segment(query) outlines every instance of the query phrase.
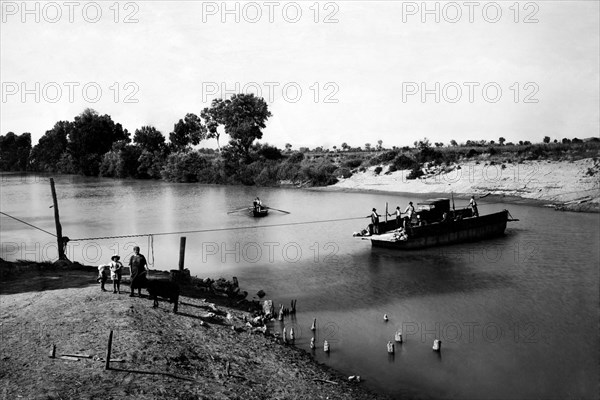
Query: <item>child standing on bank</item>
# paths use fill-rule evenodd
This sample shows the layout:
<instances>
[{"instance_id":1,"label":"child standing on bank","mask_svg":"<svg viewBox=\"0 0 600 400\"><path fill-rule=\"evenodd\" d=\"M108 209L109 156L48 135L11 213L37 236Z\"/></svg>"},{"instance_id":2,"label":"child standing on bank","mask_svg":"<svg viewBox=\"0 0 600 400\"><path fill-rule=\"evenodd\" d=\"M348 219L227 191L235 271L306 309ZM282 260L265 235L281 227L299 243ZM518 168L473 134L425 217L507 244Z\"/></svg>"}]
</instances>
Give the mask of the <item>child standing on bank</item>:
<instances>
[{"instance_id":1,"label":"child standing on bank","mask_svg":"<svg viewBox=\"0 0 600 400\"><path fill-rule=\"evenodd\" d=\"M108 278L109 266L108 264L103 264L99 266L98 265L99 274L97 280L101 285L101 291L107 291L104 286Z\"/></svg>"},{"instance_id":2,"label":"child standing on bank","mask_svg":"<svg viewBox=\"0 0 600 400\"><path fill-rule=\"evenodd\" d=\"M113 282L113 293L117 293L120 294L120 281L121 281L123 265L120 261L120 256L114 254L111 258L110 268L111 274L111 278Z\"/></svg>"}]
</instances>

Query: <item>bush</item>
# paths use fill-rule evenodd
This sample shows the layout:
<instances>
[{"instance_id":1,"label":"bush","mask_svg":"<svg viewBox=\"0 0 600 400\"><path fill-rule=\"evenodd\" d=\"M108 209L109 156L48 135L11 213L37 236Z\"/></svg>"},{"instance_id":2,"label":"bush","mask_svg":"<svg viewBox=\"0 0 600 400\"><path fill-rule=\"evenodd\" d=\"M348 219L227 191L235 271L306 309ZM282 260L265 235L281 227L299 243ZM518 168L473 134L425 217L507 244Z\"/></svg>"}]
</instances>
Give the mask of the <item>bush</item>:
<instances>
[{"instance_id":1,"label":"bush","mask_svg":"<svg viewBox=\"0 0 600 400\"><path fill-rule=\"evenodd\" d=\"M174 153L170 154L161 173L164 180L175 182L198 182L198 176L208 164L206 160L196 151L192 151L188 152L184 151Z\"/></svg>"},{"instance_id":2,"label":"bush","mask_svg":"<svg viewBox=\"0 0 600 400\"><path fill-rule=\"evenodd\" d=\"M466 156L467 158L471 158L479 155L480 153L475 150L475 149L471 149L467 152Z\"/></svg>"},{"instance_id":3,"label":"bush","mask_svg":"<svg viewBox=\"0 0 600 400\"><path fill-rule=\"evenodd\" d=\"M350 159L349 159L344 162L343 162L342 166L350 169L354 169L357 168L362 165L362 159L354 158Z\"/></svg>"},{"instance_id":4,"label":"bush","mask_svg":"<svg viewBox=\"0 0 600 400\"><path fill-rule=\"evenodd\" d=\"M393 150L391 151L387 151L383 153L373 157L368 161L371 166L376 165L384 164L388 163L392 161L397 157L398 153L398 151Z\"/></svg>"},{"instance_id":5,"label":"bush","mask_svg":"<svg viewBox=\"0 0 600 400\"><path fill-rule=\"evenodd\" d=\"M424 174L420 166L416 165L411 171L407 177L407 179L412 180L416 179L423 175L425 175Z\"/></svg>"},{"instance_id":6,"label":"bush","mask_svg":"<svg viewBox=\"0 0 600 400\"><path fill-rule=\"evenodd\" d=\"M378 175L382 172L382 168L383 167L379 166L375 168L374 171L375 174Z\"/></svg>"},{"instance_id":7,"label":"bush","mask_svg":"<svg viewBox=\"0 0 600 400\"><path fill-rule=\"evenodd\" d=\"M313 186L322 186L335 184L338 180L334 175L335 170L337 169L336 166L324 160L320 160L315 162L303 162L301 169L300 174L304 180L308 180Z\"/></svg>"},{"instance_id":8,"label":"bush","mask_svg":"<svg viewBox=\"0 0 600 400\"><path fill-rule=\"evenodd\" d=\"M401 154L395 158L393 164L397 170L413 169L417 164L416 160L413 159L403 154Z\"/></svg>"},{"instance_id":9,"label":"bush","mask_svg":"<svg viewBox=\"0 0 600 400\"><path fill-rule=\"evenodd\" d=\"M350 169L343 167L341 167L337 169L334 174L337 178L341 178L346 179L351 177L352 175L352 173Z\"/></svg>"},{"instance_id":10,"label":"bush","mask_svg":"<svg viewBox=\"0 0 600 400\"><path fill-rule=\"evenodd\" d=\"M254 181L256 185L261 186L270 186L278 184L278 169L276 163L267 163L256 177Z\"/></svg>"}]
</instances>

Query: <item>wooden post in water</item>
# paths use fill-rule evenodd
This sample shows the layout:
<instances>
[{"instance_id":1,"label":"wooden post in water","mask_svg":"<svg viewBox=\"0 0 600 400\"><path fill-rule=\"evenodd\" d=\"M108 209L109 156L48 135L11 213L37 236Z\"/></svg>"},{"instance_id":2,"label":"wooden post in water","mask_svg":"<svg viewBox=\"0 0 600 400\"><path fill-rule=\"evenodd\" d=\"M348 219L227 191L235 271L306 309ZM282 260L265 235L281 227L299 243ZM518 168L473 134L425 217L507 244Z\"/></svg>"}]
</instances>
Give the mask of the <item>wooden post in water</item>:
<instances>
[{"instance_id":1,"label":"wooden post in water","mask_svg":"<svg viewBox=\"0 0 600 400\"><path fill-rule=\"evenodd\" d=\"M181 237L180 239L180 243L179 262L179 271L183 271L184 269L185 250L186 242L186 237Z\"/></svg>"},{"instance_id":2,"label":"wooden post in water","mask_svg":"<svg viewBox=\"0 0 600 400\"><path fill-rule=\"evenodd\" d=\"M50 178L51 190L53 201L54 214L55 220L58 249L59 260L67 260L64 250L65 250L65 244L63 240L62 232L62 228L60 222L58 205L55 187L55 184L53 178Z\"/></svg>"},{"instance_id":3,"label":"wooden post in water","mask_svg":"<svg viewBox=\"0 0 600 400\"><path fill-rule=\"evenodd\" d=\"M110 362L112 343L113 335L113 331L111 330L109 334L108 344L106 356L105 365L105 370L109 370L110 368Z\"/></svg>"}]
</instances>

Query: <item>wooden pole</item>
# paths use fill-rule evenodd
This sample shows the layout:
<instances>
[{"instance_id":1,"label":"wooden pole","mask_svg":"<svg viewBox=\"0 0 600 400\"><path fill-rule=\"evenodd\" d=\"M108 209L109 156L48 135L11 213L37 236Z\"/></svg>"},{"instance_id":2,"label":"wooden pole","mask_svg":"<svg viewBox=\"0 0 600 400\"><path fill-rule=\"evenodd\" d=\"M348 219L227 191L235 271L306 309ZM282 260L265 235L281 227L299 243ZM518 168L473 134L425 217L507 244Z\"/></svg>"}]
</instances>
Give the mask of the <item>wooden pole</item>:
<instances>
[{"instance_id":1,"label":"wooden pole","mask_svg":"<svg viewBox=\"0 0 600 400\"><path fill-rule=\"evenodd\" d=\"M386 202L385 220L386 224L388 221L388 202Z\"/></svg>"},{"instance_id":2,"label":"wooden pole","mask_svg":"<svg viewBox=\"0 0 600 400\"><path fill-rule=\"evenodd\" d=\"M59 214L58 203L56 194L55 185L53 178L50 178L51 189L53 201L54 214L55 220L58 249L59 260L68 260L64 252L64 245L62 233L62 228L60 223Z\"/></svg>"},{"instance_id":3,"label":"wooden pole","mask_svg":"<svg viewBox=\"0 0 600 400\"><path fill-rule=\"evenodd\" d=\"M110 362L112 343L113 335L113 331L111 330L109 334L108 344L106 356L105 365L105 370L109 370L110 368Z\"/></svg>"},{"instance_id":4,"label":"wooden pole","mask_svg":"<svg viewBox=\"0 0 600 400\"><path fill-rule=\"evenodd\" d=\"M179 262L179 271L183 271L184 269L185 250L186 242L186 237L181 237L180 239L180 243Z\"/></svg>"}]
</instances>

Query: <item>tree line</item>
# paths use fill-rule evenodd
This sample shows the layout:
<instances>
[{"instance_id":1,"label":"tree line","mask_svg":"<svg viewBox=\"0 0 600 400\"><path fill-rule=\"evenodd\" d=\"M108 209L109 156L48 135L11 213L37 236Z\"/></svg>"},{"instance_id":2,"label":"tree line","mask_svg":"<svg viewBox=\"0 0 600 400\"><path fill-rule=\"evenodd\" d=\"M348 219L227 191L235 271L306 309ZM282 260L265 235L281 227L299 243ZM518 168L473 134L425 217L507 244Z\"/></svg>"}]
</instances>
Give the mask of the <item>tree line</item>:
<instances>
[{"instance_id":1,"label":"tree line","mask_svg":"<svg viewBox=\"0 0 600 400\"><path fill-rule=\"evenodd\" d=\"M320 146L312 150L302 146L298 151L292 151L292 145L287 143L284 150L257 141L263 138L263 130L271 114L264 100L251 94L237 94L228 99L216 99L198 114L189 113L175 123L167 138L153 126L143 126L131 134L108 115L101 115L89 108L70 121L59 121L41 137L38 143L32 147L30 132L16 135L12 132L0 137L0 171L15 171L51 172L120 178L157 179L179 182L194 182L224 184L277 185L283 182L298 185L328 185L373 165L389 165L389 172L401 169L411 169L410 178L417 178L424 163L446 164L485 153L492 155L506 151L511 147L518 147L517 155L525 157L541 157L561 154L568 149L559 146L574 143L582 143L580 139L564 139L552 148L530 146L529 142L520 142L520 148L500 137L497 144L493 141L470 141L459 144L453 139L446 148L443 143L432 143L427 139L414 141L414 147L384 149L382 140L378 140L376 147L367 142L363 149L343 143L340 148L333 146L333 152ZM203 141L215 139L218 150L202 148L193 149ZM221 147L220 132L225 132L230 138L227 144ZM550 147L550 138L545 136L543 142Z\"/></svg>"}]
</instances>

